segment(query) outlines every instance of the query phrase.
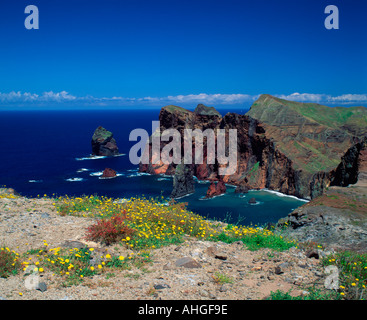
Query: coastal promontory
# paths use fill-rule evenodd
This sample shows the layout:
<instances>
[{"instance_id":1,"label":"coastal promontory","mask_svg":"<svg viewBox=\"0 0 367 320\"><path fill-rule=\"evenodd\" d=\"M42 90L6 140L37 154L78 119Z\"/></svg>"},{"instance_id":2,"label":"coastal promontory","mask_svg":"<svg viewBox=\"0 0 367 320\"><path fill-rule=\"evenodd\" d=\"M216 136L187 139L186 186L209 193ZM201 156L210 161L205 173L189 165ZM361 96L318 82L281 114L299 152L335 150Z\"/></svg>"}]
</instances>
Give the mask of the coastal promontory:
<instances>
[{"instance_id":1,"label":"coastal promontory","mask_svg":"<svg viewBox=\"0 0 367 320\"><path fill-rule=\"evenodd\" d=\"M199 129L203 131L207 129L224 129L228 140L228 130L237 129L237 158L236 169L233 174L220 176L224 183L234 185L246 190L265 188L306 199L312 199L323 194L329 186L344 186L357 182L359 173L360 146L367 133L367 109L363 107L328 107L313 103L301 103L277 98L265 93L259 97L246 114L228 113L222 117L214 108L199 105L193 112L177 106L163 107L160 112L160 132L172 128L180 131L184 146L184 129ZM204 140L203 149L203 163L193 165L193 174L200 180L219 180L218 170L220 166L218 162L208 163L207 145ZM155 174L174 174L176 165L152 161L148 164L140 164L140 171ZM194 138L192 142L193 158L195 153L196 142ZM161 151L168 142L161 141ZM151 158L158 157L152 153ZM215 142L217 150L217 138Z\"/></svg>"}]
</instances>

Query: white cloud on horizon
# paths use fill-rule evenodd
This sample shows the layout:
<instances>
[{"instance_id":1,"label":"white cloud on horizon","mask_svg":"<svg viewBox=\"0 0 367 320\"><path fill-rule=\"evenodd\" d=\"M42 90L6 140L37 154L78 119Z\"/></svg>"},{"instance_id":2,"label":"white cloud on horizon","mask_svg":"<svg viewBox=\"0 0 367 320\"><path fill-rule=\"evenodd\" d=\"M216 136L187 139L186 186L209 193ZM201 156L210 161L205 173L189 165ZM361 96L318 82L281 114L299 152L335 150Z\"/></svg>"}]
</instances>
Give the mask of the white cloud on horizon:
<instances>
[{"instance_id":1,"label":"white cloud on horizon","mask_svg":"<svg viewBox=\"0 0 367 320\"><path fill-rule=\"evenodd\" d=\"M279 98L293 101L304 102L327 103L367 103L367 94L345 94L338 96L333 96L324 94L294 93L289 95L277 95Z\"/></svg>"},{"instance_id":2,"label":"white cloud on horizon","mask_svg":"<svg viewBox=\"0 0 367 320\"><path fill-rule=\"evenodd\" d=\"M303 102L315 102L317 103L322 101L326 101L327 95L321 94L297 93L293 93L289 95L277 95L277 97L282 99L294 101Z\"/></svg>"},{"instance_id":3,"label":"white cloud on horizon","mask_svg":"<svg viewBox=\"0 0 367 320\"><path fill-rule=\"evenodd\" d=\"M185 105L192 105L200 103L217 106L226 105L237 105L253 103L261 95L237 94L208 94L204 93L161 97L146 97L140 98L118 97L104 97L100 98L91 96L75 96L65 91L57 92L50 91L40 94L25 92L13 91L8 93L0 93L0 107L5 106L47 106L53 103L60 105L69 105L73 104L83 106L162 106L170 104ZM298 92L287 95L282 94L273 96L283 99L301 102L309 102L329 104L335 105L340 104L367 104L367 94L345 94L338 96L333 96L325 94L299 93Z\"/></svg>"},{"instance_id":4,"label":"white cloud on horizon","mask_svg":"<svg viewBox=\"0 0 367 320\"><path fill-rule=\"evenodd\" d=\"M72 101L78 99L77 97L70 95L67 91L63 91L56 93L52 92L54 91L45 92L41 95L26 92L24 93L13 91L9 93L0 93L0 103L9 102L50 102L50 101L57 102Z\"/></svg>"}]
</instances>

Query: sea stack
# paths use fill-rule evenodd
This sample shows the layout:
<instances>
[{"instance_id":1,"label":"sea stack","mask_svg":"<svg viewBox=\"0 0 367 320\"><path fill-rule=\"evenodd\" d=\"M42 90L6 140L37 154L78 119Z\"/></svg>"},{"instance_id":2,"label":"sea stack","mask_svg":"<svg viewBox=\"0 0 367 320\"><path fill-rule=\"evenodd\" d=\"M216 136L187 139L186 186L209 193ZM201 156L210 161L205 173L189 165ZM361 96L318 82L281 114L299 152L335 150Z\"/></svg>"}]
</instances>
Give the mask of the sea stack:
<instances>
[{"instance_id":1,"label":"sea stack","mask_svg":"<svg viewBox=\"0 0 367 320\"><path fill-rule=\"evenodd\" d=\"M249 199L251 200L248 201L249 204L256 204L257 203L255 198L253 197Z\"/></svg>"},{"instance_id":2,"label":"sea stack","mask_svg":"<svg viewBox=\"0 0 367 320\"><path fill-rule=\"evenodd\" d=\"M213 180L211 183L208 188L206 195L206 198L210 198L224 194L226 191L226 187L224 182L222 181L224 180L219 180L216 184Z\"/></svg>"},{"instance_id":3,"label":"sea stack","mask_svg":"<svg viewBox=\"0 0 367 320\"><path fill-rule=\"evenodd\" d=\"M116 171L110 168L105 168L104 172L103 170L102 178L112 178L116 177Z\"/></svg>"},{"instance_id":4,"label":"sea stack","mask_svg":"<svg viewBox=\"0 0 367 320\"><path fill-rule=\"evenodd\" d=\"M92 155L101 156L111 156L118 155L119 151L115 140L113 137L113 133L107 130L101 126L99 126L94 132L91 143L92 147Z\"/></svg>"},{"instance_id":5,"label":"sea stack","mask_svg":"<svg viewBox=\"0 0 367 320\"><path fill-rule=\"evenodd\" d=\"M191 165L189 165L181 163L177 165L173 179L173 190L171 194L171 198L179 198L195 192L195 185L193 177L193 169Z\"/></svg>"}]
</instances>

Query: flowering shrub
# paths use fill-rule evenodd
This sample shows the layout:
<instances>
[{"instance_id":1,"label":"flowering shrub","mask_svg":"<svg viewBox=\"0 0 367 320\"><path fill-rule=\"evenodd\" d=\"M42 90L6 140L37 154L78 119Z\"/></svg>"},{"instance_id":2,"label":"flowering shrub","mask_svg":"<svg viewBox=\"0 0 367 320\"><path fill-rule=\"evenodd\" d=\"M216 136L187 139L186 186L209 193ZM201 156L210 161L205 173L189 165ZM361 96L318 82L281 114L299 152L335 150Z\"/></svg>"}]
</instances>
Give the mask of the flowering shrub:
<instances>
[{"instance_id":1,"label":"flowering shrub","mask_svg":"<svg viewBox=\"0 0 367 320\"><path fill-rule=\"evenodd\" d=\"M70 215L87 217L99 217L104 219L88 230L88 240L111 242L121 241L131 248L139 249L156 248L174 243L181 243L185 235L205 240L230 242L243 241L249 249L254 250L264 247L282 251L294 246L295 242L289 241L267 229L255 226L239 226L224 224L207 220L203 217L188 210L185 203L180 203L162 198L148 199L142 197L119 200L111 198L94 196L72 197L65 196L54 199L54 206L60 215ZM114 222L110 217L117 217ZM119 220L123 220L118 228Z\"/></svg>"},{"instance_id":2,"label":"flowering shrub","mask_svg":"<svg viewBox=\"0 0 367 320\"><path fill-rule=\"evenodd\" d=\"M92 196L74 197L69 198L69 196L54 198L55 202L53 204L59 213L59 214L63 216L68 215L79 215L86 216L93 212L92 216L95 216L98 211L98 215L102 216L106 213L112 213L112 208L115 209L114 205L111 198L101 197L90 195ZM118 211L119 209L118 205L115 205ZM114 213L116 210L113 210Z\"/></svg>"},{"instance_id":3,"label":"flowering shrub","mask_svg":"<svg viewBox=\"0 0 367 320\"><path fill-rule=\"evenodd\" d=\"M107 245L113 243L117 242L133 234L134 230L128 227L125 223L127 219L125 211L120 214L115 214L108 218L102 219L95 224L87 228L86 237L87 240L96 241L100 241L106 243Z\"/></svg>"},{"instance_id":4,"label":"flowering shrub","mask_svg":"<svg viewBox=\"0 0 367 320\"><path fill-rule=\"evenodd\" d=\"M340 282L339 293L343 298L350 300L367 300L367 254L360 254L355 252L349 251L342 251L330 256L324 258L322 262L325 266L334 265L338 267L340 274L339 278Z\"/></svg>"},{"instance_id":5,"label":"flowering shrub","mask_svg":"<svg viewBox=\"0 0 367 320\"><path fill-rule=\"evenodd\" d=\"M68 248L62 247L48 248L48 244L44 242L45 249L32 249L21 255L23 259L20 265L25 272L31 266L35 267L33 270L41 274L48 272L57 277L57 281L61 280L60 284L65 287L79 284L85 280L90 279L95 275L102 275L111 276L113 271L120 270L125 270L134 266L138 268L142 268L151 262L149 253L142 251L136 254L132 253L124 256L120 255L106 254L102 255L92 247L76 248ZM93 261L93 257L97 259Z\"/></svg>"}]
</instances>

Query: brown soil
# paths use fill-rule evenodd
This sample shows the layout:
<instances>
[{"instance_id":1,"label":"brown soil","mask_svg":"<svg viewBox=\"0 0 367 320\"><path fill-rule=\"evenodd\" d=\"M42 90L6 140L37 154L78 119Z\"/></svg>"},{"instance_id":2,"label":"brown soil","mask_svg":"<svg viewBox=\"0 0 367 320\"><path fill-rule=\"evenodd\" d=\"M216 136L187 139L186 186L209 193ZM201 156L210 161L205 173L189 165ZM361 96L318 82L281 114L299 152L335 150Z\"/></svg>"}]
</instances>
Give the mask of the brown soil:
<instances>
[{"instance_id":1,"label":"brown soil","mask_svg":"<svg viewBox=\"0 0 367 320\"><path fill-rule=\"evenodd\" d=\"M6 279L0 277L0 298L9 300L18 299L29 299L54 300L63 299L78 300L85 299L102 300L107 299L140 300L161 299L178 300L199 299L237 300L264 299L273 291L281 290L296 295L306 294L305 290L314 283L322 284L324 276L318 259L306 257L304 250L293 248L282 253L266 249L256 251L250 251L240 242L229 244L218 242L201 241L187 237L184 243L156 249L150 251L152 262L140 267L134 267L130 270L113 270L113 274L106 269L102 274L84 280L81 284L68 287L62 286L60 278L46 270L40 279L47 284L47 291L30 290L25 287L25 276L23 271ZM49 248L59 247L68 240L75 240L83 242L90 247L107 250L111 255L129 255L138 253L117 245L102 248L101 244L84 241L85 228L93 223L93 219L68 216L61 216L56 213L51 199L32 199L18 197L14 199L4 198L0 199L0 244L21 253L31 249L43 247L43 241L47 242ZM184 256L193 259L199 264L201 268L193 268L182 266L176 266L176 261ZM219 281L218 276L226 280Z\"/></svg>"}]
</instances>

